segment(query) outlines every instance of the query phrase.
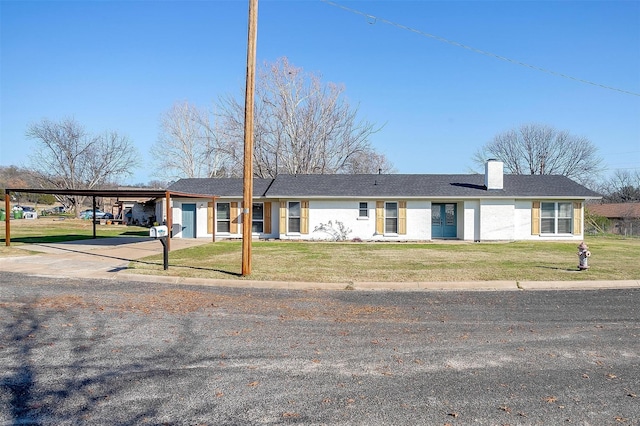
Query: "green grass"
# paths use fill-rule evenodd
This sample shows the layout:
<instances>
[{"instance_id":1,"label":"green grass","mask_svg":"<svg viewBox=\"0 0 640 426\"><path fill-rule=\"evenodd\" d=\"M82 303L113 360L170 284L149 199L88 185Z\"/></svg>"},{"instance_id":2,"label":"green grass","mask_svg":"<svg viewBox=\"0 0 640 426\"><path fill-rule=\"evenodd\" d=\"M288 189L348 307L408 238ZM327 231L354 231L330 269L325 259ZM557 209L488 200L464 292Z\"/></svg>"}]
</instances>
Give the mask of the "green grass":
<instances>
[{"instance_id":1,"label":"green grass","mask_svg":"<svg viewBox=\"0 0 640 426\"><path fill-rule=\"evenodd\" d=\"M252 246L252 273L249 279L266 280L322 282L402 282L504 280L527 281L554 280L617 280L640 279L640 239L598 238L586 240L593 254L589 261L591 268L587 271L578 271L577 242L551 242L470 243L462 242L444 242L419 244L405 243L334 243L304 242L254 242ZM218 242L169 253L169 271L162 271L162 256L155 256L145 259L157 264L132 263L137 272L188 277L223 278L239 277L241 270L241 242Z\"/></svg>"},{"instance_id":2,"label":"green grass","mask_svg":"<svg viewBox=\"0 0 640 426\"><path fill-rule=\"evenodd\" d=\"M248 278L258 280L321 282L398 282L508 280L512 281L569 280L640 280L640 239L613 237L588 237L586 241L593 255L589 259L590 270L578 272L577 242L538 242L476 243L458 241L425 243L346 243L261 241L252 243L252 273ZM136 273L191 277L241 279L241 243L236 241L210 243L182 250L172 251L169 256L169 270L164 272L162 255L156 255L130 265ZM12 247L32 243L49 243L92 238L92 228L90 220L43 218L35 220L12 220L11 225L11 247L4 247L5 223L0 221L0 256L8 256L18 253L24 256L24 251ZM97 237L136 236L148 236L148 228L110 225L97 225Z\"/></svg>"},{"instance_id":3,"label":"green grass","mask_svg":"<svg viewBox=\"0 0 640 426\"><path fill-rule=\"evenodd\" d=\"M11 236L11 247L5 247L5 235L6 225L4 221L0 222L0 255L8 256L16 253L12 246L39 243L54 243L94 238L91 221L72 218L65 218L48 216L32 220L23 219L11 220L10 224ZM148 229L143 227L112 225L102 225L96 224L96 238L103 238L125 236L148 236ZM17 253L24 254L24 250Z\"/></svg>"}]
</instances>

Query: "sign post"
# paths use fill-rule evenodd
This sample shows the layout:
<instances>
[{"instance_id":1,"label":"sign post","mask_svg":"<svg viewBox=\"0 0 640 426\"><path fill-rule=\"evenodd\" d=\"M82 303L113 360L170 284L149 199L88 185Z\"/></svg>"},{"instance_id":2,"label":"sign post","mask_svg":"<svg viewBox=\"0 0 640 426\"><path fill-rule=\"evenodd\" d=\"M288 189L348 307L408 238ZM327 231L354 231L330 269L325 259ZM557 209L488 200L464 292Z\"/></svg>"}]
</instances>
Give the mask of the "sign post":
<instances>
[{"instance_id":1,"label":"sign post","mask_svg":"<svg viewBox=\"0 0 640 426\"><path fill-rule=\"evenodd\" d=\"M168 243L168 227L164 225L154 226L150 228L149 235L152 238L160 240L163 246L163 266L164 270L168 270L168 254L169 250Z\"/></svg>"}]
</instances>

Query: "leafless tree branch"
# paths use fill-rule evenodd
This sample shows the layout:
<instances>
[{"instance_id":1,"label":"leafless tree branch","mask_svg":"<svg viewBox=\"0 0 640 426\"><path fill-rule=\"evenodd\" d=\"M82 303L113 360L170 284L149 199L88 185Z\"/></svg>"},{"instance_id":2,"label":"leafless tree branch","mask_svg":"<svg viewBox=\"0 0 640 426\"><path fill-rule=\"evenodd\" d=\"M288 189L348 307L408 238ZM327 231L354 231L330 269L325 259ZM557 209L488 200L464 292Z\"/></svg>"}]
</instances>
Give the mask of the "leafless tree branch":
<instances>
[{"instance_id":1,"label":"leafless tree branch","mask_svg":"<svg viewBox=\"0 0 640 426\"><path fill-rule=\"evenodd\" d=\"M26 136L36 141L38 145L30 158L34 175L39 177L40 184L45 187L76 189L90 189L116 181L120 177L132 174L132 169L138 165L138 157L137 152L129 139L114 131L107 132L98 136L89 134L75 119L66 118L58 122L44 119L27 127ZM66 205L72 205L75 209L82 204L82 197L66 197L61 202Z\"/></svg>"}]
</instances>

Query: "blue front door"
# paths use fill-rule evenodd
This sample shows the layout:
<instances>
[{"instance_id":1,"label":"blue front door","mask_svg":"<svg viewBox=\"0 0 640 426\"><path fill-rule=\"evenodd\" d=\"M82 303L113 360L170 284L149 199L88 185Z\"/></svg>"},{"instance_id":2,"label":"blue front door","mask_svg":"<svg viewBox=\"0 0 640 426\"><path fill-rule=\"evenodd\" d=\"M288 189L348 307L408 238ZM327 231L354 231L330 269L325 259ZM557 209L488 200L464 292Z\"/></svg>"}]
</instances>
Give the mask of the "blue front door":
<instances>
[{"instance_id":1,"label":"blue front door","mask_svg":"<svg viewBox=\"0 0 640 426\"><path fill-rule=\"evenodd\" d=\"M453 238L457 237L457 205L453 203L437 204L433 203L431 208L432 216L432 238Z\"/></svg>"},{"instance_id":2,"label":"blue front door","mask_svg":"<svg viewBox=\"0 0 640 426\"><path fill-rule=\"evenodd\" d=\"M196 204L182 204L182 238L196 238Z\"/></svg>"}]
</instances>

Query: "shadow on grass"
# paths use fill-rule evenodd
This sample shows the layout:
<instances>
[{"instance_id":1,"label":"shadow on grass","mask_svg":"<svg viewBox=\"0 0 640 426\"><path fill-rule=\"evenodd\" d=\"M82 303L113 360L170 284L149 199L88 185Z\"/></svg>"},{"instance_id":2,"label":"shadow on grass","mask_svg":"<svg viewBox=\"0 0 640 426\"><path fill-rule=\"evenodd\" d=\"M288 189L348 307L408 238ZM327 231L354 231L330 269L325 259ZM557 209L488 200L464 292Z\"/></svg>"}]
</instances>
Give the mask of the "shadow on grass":
<instances>
[{"instance_id":1,"label":"shadow on grass","mask_svg":"<svg viewBox=\"0 0 640 426\"><path fill-rule=\"evenodd\" d=\"M198 267L192 266L178 265L174 265L168 264L174 268L186 269L206 271L212 272L216 272L236 277L242 277L241 273L234 272L213 268ZM145 262L139 262L144 263L152 265L156 265L160 266L163 265L159 263Z\"/></svg>"},{"instance_id":2,"label":"shadow on grass","mask_svg":"<svg viewBox=\"0 0 640 426\"><path fill-rule=\"evenodd\" d=\"M76 241L81 241L90 239L94 239L92 235L70 234L63 235L38 236L22 237L12 237L10 242L22 243L27 244L58 243ZM97 235L95 239L112 238L137 236L142 237L148 237L148 231L128 231L115 235ZM6 241L3 237L0 241L1 243Z\"/></svg>"},{"instance_id":3,"label":"shadow on grass","mask_svg":"<svg viewBox=\"0 0 640 426\"><path fill-rule=\"evenodd\" d=\"M30 244L53 243L57 243L90 239L94 238L90 235L85 235L72 234L68 235L48 236L16 237L12 237L11 242ZM1 239L0 241L5 242L5 239Z\"/></svg>"},{"instance_id":4,"label":"shadow on grass","mask_svg":"<svg viewBox=\"0 0 640 426\"><path fill-rule=\"evenodd\" d=\"M537 265L539 266L535 266L535 268L546 269L562 271L569 272L581 272L577 267L575 268L563 268L557 267L547 266Z\"/></svg>"}]
</instances>

